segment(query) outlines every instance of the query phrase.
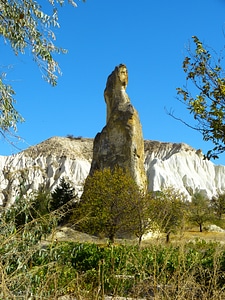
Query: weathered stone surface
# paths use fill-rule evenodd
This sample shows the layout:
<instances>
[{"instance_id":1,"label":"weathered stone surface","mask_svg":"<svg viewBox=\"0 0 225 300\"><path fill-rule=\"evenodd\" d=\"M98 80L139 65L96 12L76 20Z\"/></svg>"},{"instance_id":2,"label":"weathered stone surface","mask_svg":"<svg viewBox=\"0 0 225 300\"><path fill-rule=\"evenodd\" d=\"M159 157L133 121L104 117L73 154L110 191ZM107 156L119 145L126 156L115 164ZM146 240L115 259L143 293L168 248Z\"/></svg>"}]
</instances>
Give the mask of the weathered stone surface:
<instances>
[{"instance_id":1,"label":"weathered stone surface","mask_svg":"<svg viewBox=\"0 0 225 300\"><path fill-rule=\"evenodd\" d=\"M23 193L28 195L33 192L39 190L42 186L52 191L60 182L60 180L63 176L73 184L77 193L81 194L83 190L83 183L89 173L91 160L92 160L93 140L80 138L65 138L53 137L35 146L33 146L15 155L9 156L0 156L0 205L9 206L13 203L23 189Z\"/></svg>"},{"instance_id":2,"label":"weathered stone surface","mask_svg":"<svg viewBox=\"0 0 225 300\"><path fill-rule=\"evenodd\" d=\"M128 76L126 66L121 64L122 65L117 66L110 76L108 78L104 95L107 106L107 123L100 133L97 134L94 141L93 158L90 173L91 176L95 170L107 168L113 169L118 166L129 171L139 186L145 189L147 181L146 178L146 173L144 167L144 142L142 133L142 129L138 114L137 112L130 102L130 100L125 90L128 82Z\"/></svg>"},{"instance_id":3,"label":"weathered stone surface","mask_svg":"<svg viewBox=\"0 0 225 300\"><path fill-rule=\"evenodd\" d=\"M18 154L10 156L0 156L0 205L8 206L13 203L20 192L21 183L27 194L39 189L41 186L45 186L52 190L59 184L61 178L64 177L72 183L77 192L81 195L84 181L89 173L92 159L93 139L78 138L53 137ZM145 140L145 167L147 171L148 183L148 190L160 190L166 187L172 186L186 194L190 198L190 192L201 192L211 198L212 196L225 191L225 166L213 164L211 161L204 160L200 150L193 149L191 146L181 143L166 143L155 141Z\"/></svg>"}]
</instances>

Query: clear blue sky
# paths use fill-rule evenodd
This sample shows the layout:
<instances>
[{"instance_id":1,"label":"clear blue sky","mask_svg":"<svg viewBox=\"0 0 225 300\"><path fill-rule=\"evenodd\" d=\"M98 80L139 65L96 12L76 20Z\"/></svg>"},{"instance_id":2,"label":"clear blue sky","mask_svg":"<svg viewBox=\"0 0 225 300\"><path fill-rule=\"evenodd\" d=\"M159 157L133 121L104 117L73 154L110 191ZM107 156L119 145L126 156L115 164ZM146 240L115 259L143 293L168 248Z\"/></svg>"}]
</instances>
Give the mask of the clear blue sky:
<instances>
[{"instance_id":1,"label":"clear blue sky","mask_svg":"<svg viewBox=\"0 0 225 300\"><path fill-rule=\"evenodd\" d=\"M64 75L59 78L57 87L52 87L43 80L39 70L28 51L25 55L14 56L9 46L0 39L1 54L0 59L0 66L12 66L7 71L7 82L13 86L16 92L17 108L26 121L18 127L18 133L25 141L16 144L21 150L41 142L51 137L71 135L93 138L105 126L106 110L103 93L108 75L112 72L116 65L123 63L127 65L129 76L127 91L133 105L138 110L143 130L144 139L157 140L165 142L184 142L197 149L201 149L206 152L212 145L203 141L201 134L193 131L167 115L164 108L172 109L177 116L188 122L192 122L192 118L186 108L176 98L176 87L182 87L185 83L185 75L182 69L182 62L186 54L185 49L194 34L217 51L221 50L225 44L224 35L225 25L225 0L144 0L140 1L128 0L87 0L86 3L77 0L78 7L74 8L67 4L59 10L59 21L61 28L56 30L56 44L67 49L69 54L56 56ZM19 152L0 138L0 155L7 155ZM47 0L40 0L44 11L47 6ZM225 164L225 154L216 163Z\"/></svg>"}]
</instances>

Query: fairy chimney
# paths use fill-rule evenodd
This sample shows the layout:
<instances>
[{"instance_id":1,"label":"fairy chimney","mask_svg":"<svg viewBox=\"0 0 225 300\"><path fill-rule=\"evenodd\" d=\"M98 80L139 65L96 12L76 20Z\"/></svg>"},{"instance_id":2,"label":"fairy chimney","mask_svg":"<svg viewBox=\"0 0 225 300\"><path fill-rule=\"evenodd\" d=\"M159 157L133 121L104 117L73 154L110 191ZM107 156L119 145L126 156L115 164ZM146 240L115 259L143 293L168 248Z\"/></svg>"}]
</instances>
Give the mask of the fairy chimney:
<instances>
[{"instance_id":1,"label":"fairy chimney","mask_svg":"<svg viewBox=\"0 0 225 300\"><path fill-rule=\"evenodd\" d=\"M121 64L116 67L107 80L104 96L107 107L107 112L106 125L101 132L97 134L94 140L93 154L93 158L91 166L90 175L96 170L107 168L113 169L118 166L129 171L132 176L141 189L146 189L147 182L144 165L144 143L141 124L139 118L138 113L131 103L129 98L126 92L126 88L128 83L128 73L125 64Z\"/></svg>"}]
</instances>

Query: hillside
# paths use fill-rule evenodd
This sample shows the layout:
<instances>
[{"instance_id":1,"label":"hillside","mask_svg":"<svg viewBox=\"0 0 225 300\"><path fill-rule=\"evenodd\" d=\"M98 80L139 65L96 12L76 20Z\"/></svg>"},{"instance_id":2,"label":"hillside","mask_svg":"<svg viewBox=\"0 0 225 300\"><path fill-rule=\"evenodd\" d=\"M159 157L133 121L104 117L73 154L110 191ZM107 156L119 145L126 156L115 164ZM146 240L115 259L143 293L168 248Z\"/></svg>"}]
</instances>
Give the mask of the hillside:
<instances>
[{"instance_id":1,"label":"hillside","mask_svg":"<svg viewBox=\"0 0 225 300\"><path fill-rule=\"evenodd\" d=\"M89 172L92 159L93 139L84 138L62 137L53 137L15 155L9 156L0 156L0 200L2 205L9 205L14 202L21 188L28 193L34 190L38 190L42 185L52 190L59 184L60 178L65 177L71 182L79 193L82 194L82 186L85 179ZM211 161L203 160L203 156L200 150L196 150L184 143L167 143L145 140L145 168L147 173L149 190L159 190L167 186L173 186L182 191L188 196L190 192L200 191L209 197L225 190L225 167L214 165Z\"/></svg>"}]
</instances>

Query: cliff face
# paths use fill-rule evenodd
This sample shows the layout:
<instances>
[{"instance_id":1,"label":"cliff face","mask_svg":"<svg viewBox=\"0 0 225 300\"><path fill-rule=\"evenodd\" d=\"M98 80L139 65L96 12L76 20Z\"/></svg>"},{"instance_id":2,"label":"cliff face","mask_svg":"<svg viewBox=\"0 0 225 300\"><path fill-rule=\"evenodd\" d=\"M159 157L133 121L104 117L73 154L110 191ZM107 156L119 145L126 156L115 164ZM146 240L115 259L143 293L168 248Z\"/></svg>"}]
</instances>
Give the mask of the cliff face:
<instances>
[{"instance_id":1,"label":"cliff face","mask_svg":"<svg viewBox=\"0 0 225 300\"><path fill-rule=\"evenodd\" d=\"M7 206L14 202L21 190L29 193L44 186L52 190L59 184L61 178L64 177L71 181L78 193L82 193L83 182L89 173L92 159L93 145L93 139L77 139L71 138L53 137L16 155L8 156L0 156L0 204ZM155 141L145 141L145 168L147 173L149 190L159 190L166 186L173 186L187 194L192 191L200 191L204 193L209 197L225 190L225 166L218 166L209 161L203 159L201 151L196 150L185 144L162 143Z\"/></svg>"},{"instance_id":2,"label":"cliff face","mask_svg":"<svg viewBox=\"0 0 225 300\"><path fill-rule=\"evenodd\" d=\"M83 183L89 172L92 156L93 140L89 139L76 139L53 137L16 155L6 157L4 156L0 156L0 204L5 206L9 205L15 201L17 195L19 195L20 191L28 193L28 194L44 186L52 191L59 183L61 178L64 177L71 181L78 193L82 192Z\"/></svg>"},{"instance_id":3,"label":"cliff face","mask_svg":"<svg viewBox=\"0 0 225 300\"><path fill-rule=\"evenodd\" d=\"M164 187L172 186L188 195L191 193L198 191L210 198L220 192L225 191L225 167L213 164L212 161L204 160L201 150L196 150L184 143L163 143L155 141L145 141L145 164L148 180L148 190L160 190Z\"/></svg>"}]
</instances>

